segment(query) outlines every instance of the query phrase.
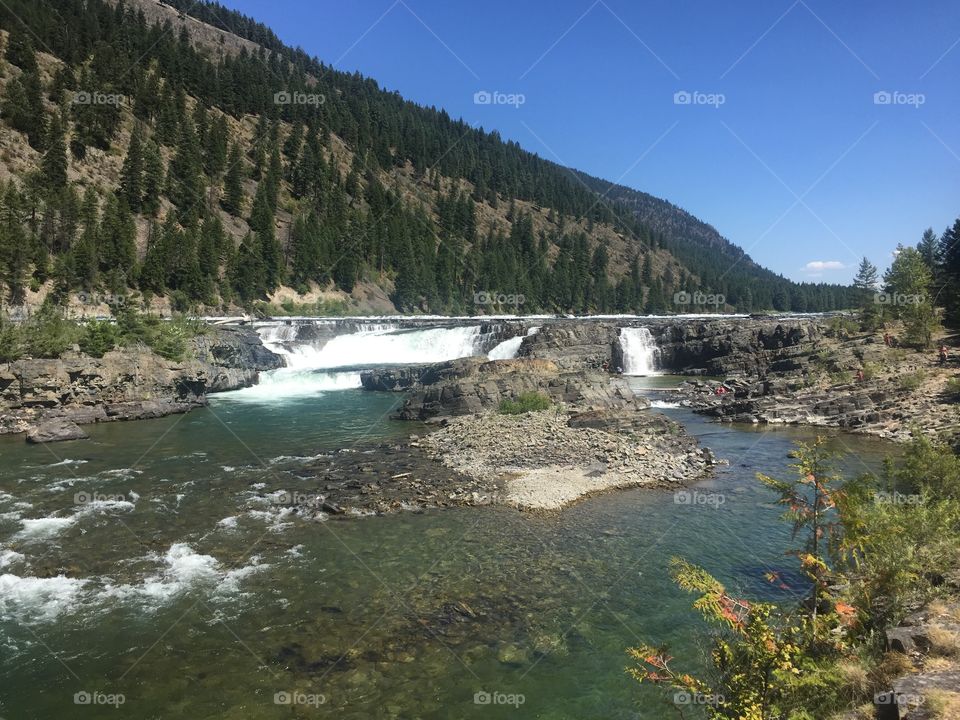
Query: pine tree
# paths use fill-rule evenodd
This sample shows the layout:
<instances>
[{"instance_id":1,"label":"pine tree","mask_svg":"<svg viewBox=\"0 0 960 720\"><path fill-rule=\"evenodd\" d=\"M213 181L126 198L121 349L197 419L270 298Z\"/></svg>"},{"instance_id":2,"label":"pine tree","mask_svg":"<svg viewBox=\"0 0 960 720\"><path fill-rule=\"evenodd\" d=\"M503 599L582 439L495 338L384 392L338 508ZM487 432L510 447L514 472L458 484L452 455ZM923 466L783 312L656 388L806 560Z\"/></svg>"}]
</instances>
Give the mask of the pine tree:
<instances>
[{"instance_id":1,"label":"pine tree","mask_svg":"<svg viewBox=\"0 0 960 720\"><path fill-rule=\"evenodd\" d=\"M879 327L881 320L880 306L877 301L877 291L879 283L878 268L865 257L861 261L858 271L854 279L853 284L860 294L859 302L861 325L864 330L873 331Z\"/></svg>"},{"instance_id":2,"label":"pine tree","mask_svg":"<svg viewBox=\"0 0 960 720\"><path fill-rule=\"evenodd\" d=\"M180 125L180 136L176 153L171 161L168 173L168 194L172 202L177 205L181 219L186 222L199 216L200 209L202 204L203 182L199 144L192 123L187 118Z\"/></svg>"},{"instance_id":3,"label":"pine tree","mask_svg":"<svg viewBox=\"0 0 960 720\"><path fill-rule=\"evenodd\" d=\"M118 271L125 274L130 272L135 264L135 248L136 226L129 209L124 202L112 194L106 201L98 235L98 251L99 267L102 272Z\"/></svg>"},{"instance_id":4,"label":"pine tree","mask_svg":"<svg viewBox=\"0 0 960 720\"><path fill-rule=\"evenodd\" d=\"M919 251L912 247L905 247L898 245L895 259L884 276L887 304L896 316L904 321L906 342L923 348L929 347L932 341L932 335L938 326L933 300L929 293L932 282L932 275Z\"/></svg>"},{"instance_id":5,"label":"pine tree","mask_svg":"<svg viewBox=\"0 0 960 720\"><path fill-rule=\"evenodd\" d=\"M947 320L954 324L960 323L960 218L958 218L953 225L944 232L940 239L938 255L941 261L941 273L940 284L941 288L938 292L938 301L945 307Z\"/></svg>"},{"instance_id":6,"label":"pine tree","mask_svg":"<svg viewBox=\"0 0 960 720\"><path fill-rule=\"evenodd\" d=\"M59 113L54 113L50 123L45 144L46 150L41 162L42 183L48 192L55 193L66 187L68 179L67 172L67 152L62 124Z\"/></svg>"},{"instance_id":7,"label":"pine tree","mask_svg":"<svg viewBox=\"0 0 960 720\"><path fill-rule=\"evenodd\" d=\"M160 197L163 186L165 174L164 164L159 148L156 143L151 140L146 143L143 155L143 165L144 169L143 176L141 211L148 215L155 216L160 206Z\"/></svg>"},{"instance_id":8,"label":"pine tree","mask_svg":"<svg viewBox=\"0 0 960 720\"><path fill-rule=\"evenodd\" d=\"M26 72L37 72L38 68L34 46L28 30L20 19L14 19L10 25L10 32L5 51L5 56L8 62L19 67Z\"/></svg>"},{"instance_id":9,"label":"pine tree","mask_svg":"<svg viewBox=\"0 0 960 720\"><path fill-rule=\"evenodd\" d=\"M243 182L244 173L242 153L238 144L234 141L231 145L227 161L227 166L224 184L224 193L222 204L226 211L235 216L241 216L243 212L244 199Z\"/></svg>"},{"instance_id":10,"label":"pine tree","mask_svg":"<svg viewBox=\"0 0 960 720\"><path fill-rule=\"evenodd\" d=\"M30 145L36 149L42 149L46 131L46 119L42 97L42 88L37 71L23 72L20 76L9 81L6 86L2 107L2 115L14 129L26 134Z\"/></svg>"},{"instance_id":11,"label":"pine tree","mask_svg":"<svg viewBox=\"0 0 960 720\"><path fill-rule=\"evenodd\" d=\"M140 130L138 126L133 131L121 172L120 193L130 209L136 214L141 211L143 197L143 172L144 162L140 136Z\"/></svg>"}]
</instances>

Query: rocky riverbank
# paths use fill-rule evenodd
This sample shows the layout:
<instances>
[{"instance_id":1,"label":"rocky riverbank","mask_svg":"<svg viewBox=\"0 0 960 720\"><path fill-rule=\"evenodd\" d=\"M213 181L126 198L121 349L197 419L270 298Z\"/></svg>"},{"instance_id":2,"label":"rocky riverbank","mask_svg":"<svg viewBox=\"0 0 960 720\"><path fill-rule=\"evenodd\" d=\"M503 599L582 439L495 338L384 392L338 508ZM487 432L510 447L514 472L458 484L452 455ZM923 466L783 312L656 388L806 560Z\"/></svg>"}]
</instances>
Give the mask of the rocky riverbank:
<instances>
[{"instance_id":1,"label":"rocky riverbank","mask_svg":"<svg viewBox=\"0 0 960 720\"><path fill-rule=\"evenodd\" d=\"M508 505L523 510L556 510L587 495L611 489L640 486L661 487L694 481L707 474L714 462L712 454L674 422L650 410L648 401L635 395L623 379L547 359L525 358L492 361L476 358L399 369L393 368L365 371L361 380L366 390L406 390L407 397L396 419L425 421L441 426L418 442L428 458L472 483L469 492L458 492L457 497ZM548 410L504 415L501 406L532 394L551 406Z\"/></svg>"},{"instance_id":2,"label":"rocky riverbank","mask_svg":"<svg viewBox=\"0 0 960 720\"><path fill-rule=\"evenodd\" d=\"M881 336L870 334L839 338L818 334L817 339L791 346L787 353L775 353L772 359L756 369L725 375L722 380L695 380L680 386L682 404L721 421L772 424L799 424L839 428L903 442L917 431L933 436L954 438L960 426L956 391L951 389L950 380L960 377L960 368L955 363L940 367L933 354L886 346ZM727 392L717 395L716 390L721 384Z\"/></svg>"},{"instance_id":3,"label":"rocky riverbank","mask_svg":"<svg viewBox=\"0 0 960 720\"><path fill-rule=\"evenodd\" d=\"M442 428L424 437L422 444L428 455L452 470L485 484L495 484L502 489L497 501L524 510L556 510L587 495L607 490L631 487L669 487L691 482L707 474L715 461L711 452L698 446L696 440L685 433L679 425L656 413L646 413L634 418L630 433L613 432L588 425L598 417L595 412L586 417L552 409L518 415L472 415L452 420Z\"/></svg>"},{"instance_id":4,"label":"rocky riverbank","mask_svg":"<svg viewBox=\"0 0 960 720\"><path fill-rule=\"evenodd\" d=\"M194 338L187 359L181 362L166 360L147 348L122 348L107 353L100 359L72 351L56 359L23 359L0 365L0 434L24 433L31 443L85 438L86 434L79 426L99 422L155 418L188 411L205 404L208 394L246 387L256 383L260 372L281 367L284 359L263 347L256 332L248 328L210 328L207 333Z\"/></svg>"}]
</instances>

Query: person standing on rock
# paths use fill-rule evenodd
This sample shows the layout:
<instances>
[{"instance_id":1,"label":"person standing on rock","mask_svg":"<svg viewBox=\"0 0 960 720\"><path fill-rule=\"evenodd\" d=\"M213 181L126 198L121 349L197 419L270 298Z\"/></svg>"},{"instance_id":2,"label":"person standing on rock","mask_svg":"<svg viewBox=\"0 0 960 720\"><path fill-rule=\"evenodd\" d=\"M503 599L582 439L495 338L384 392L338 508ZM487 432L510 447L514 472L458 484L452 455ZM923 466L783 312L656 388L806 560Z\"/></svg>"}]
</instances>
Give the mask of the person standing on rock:
<instances>
[{"instance_id":1,"label":"person standing on rock","mask_svg":"<svg viewBox=\"0 0 960 720\"><path fill-rule=\"evenodd\" d=\"M939 366L945 366L947 359L947 347L942 342L939 348Z\"/></svg>"}]
</instances>

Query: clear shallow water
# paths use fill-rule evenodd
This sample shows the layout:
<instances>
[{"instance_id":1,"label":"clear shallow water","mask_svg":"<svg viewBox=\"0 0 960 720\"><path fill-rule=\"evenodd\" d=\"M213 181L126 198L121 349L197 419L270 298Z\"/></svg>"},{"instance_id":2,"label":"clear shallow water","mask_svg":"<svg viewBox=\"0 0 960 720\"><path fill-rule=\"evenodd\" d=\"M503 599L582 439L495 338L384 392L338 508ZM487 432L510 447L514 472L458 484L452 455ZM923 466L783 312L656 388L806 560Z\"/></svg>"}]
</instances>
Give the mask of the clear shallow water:
<instances>
[{"instance_id":1,"label":"clear shallow water","mask_svg":"<svg viewBox=\"0 0 960 720\"><path fill-rule=\"evenodd\" d=\"M782 553L790 538L770 495L753 480L756 471L783 472L792 440L813 438L814 431L712 425L682 409L665 409L731 463L680 504L671 492L635 490L595 497L552 517L527 516L501 508L479 508L321 522L300 519L266 495L317 489L295 474L313 455L408 434L416 428L386 419L398 397L347 390L268 403L220 396L209 409L161 420L93 427L90 441L31 448L18 439L0 438L0 716L6 718L212 718L369 717L660 718L668 713L656 690L641 689L626 677L624 648L643 640L669 643L676 656L702 658L708 636L689 608L692 599L672 586L666 571L671 555L683 555L747 594L789 600L762 580L768 568L789 566ZM858 453L846 463L854 473L876 464L886 446L868 439L839 435L837 444ZM77 692L124 694L123 707L73 704ZM523 694L521 707L474 704L476 692ZM321 706L275 704L275 694L294 691L298 701L325 700Z\"/></svg>"}]
</instances>

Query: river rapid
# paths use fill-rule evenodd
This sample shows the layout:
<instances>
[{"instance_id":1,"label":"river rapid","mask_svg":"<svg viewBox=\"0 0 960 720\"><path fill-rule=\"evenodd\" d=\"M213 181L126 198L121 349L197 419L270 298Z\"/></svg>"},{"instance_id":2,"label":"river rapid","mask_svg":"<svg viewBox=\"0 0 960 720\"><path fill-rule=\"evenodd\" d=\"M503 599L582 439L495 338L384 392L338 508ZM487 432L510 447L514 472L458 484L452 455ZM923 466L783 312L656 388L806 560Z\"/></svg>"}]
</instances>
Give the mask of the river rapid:
<instances>
[{"instance_id":1,"label":"river rapid","mask_svg":"<svg viewBox=\"0 0 960 720\"><path fill-rule=\"evenodd\" d=\"M785 474L793 441L813 439L814 429L745 427L712 424L670 402L671 377L635 377L630 383L730 464L719 467L714 477L682 491L630 490L592 497L554 515L529 515L499 506L322 520L301 518L289 505L290 496L318 488L301 471L319 456L346 448L359 454L421 428L388 419L400 396L358 390L358 368L368 364L373 342L398 363L476 354L479 329L398 339L388 327L376 338L346 338L321 350L285 346L281 329L266 338L288 355L288 368L274 372L255 388L216 396L207 409L157 420L92 426L90 440L31 447L14 438L0 438L0 717L8 720L58 718L637 718L653 720L669 713L661 691L639 687L625 675L625 648L643 641L666 643L695 670L710 645L708 632L668 576L669 557L682 554L746 596L789 602L804 591L799 580L788 590L773 588L763 577L772 568L796 579L789 557L790 533L770 492L756 483L755 473ZM832 433L850 474L875 469L890 446L870 438ZM483 351L509 357L516 348L489 341ZM636 366L649 371L651 359L635 358Z\"/></svg>"}]
</instances>

